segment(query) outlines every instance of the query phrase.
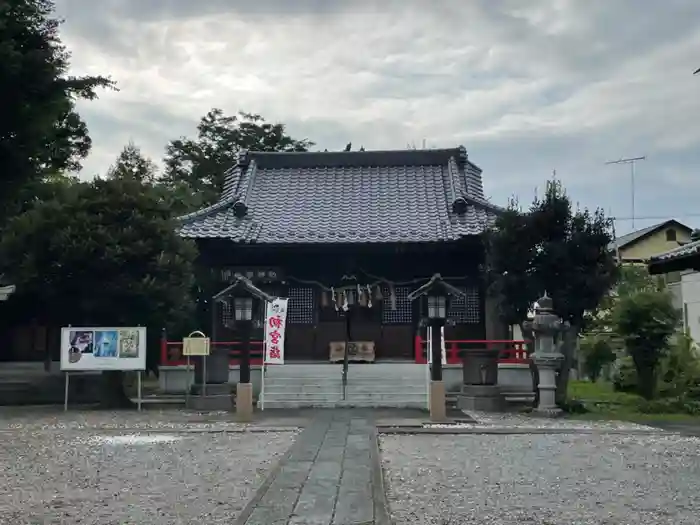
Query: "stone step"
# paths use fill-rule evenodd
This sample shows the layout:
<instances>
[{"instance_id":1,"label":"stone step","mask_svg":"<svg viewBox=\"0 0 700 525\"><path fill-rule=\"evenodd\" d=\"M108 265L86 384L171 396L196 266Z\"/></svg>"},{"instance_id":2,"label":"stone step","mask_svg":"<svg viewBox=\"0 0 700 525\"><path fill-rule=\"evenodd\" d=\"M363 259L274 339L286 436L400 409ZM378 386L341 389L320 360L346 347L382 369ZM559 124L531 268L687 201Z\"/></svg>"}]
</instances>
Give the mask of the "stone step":
<instances>
[{"instance_id":1,"label":"stone step","mask_svg":"<svg viewBox=\"0 0 700 525\"><path fill-rule=\"evenodd\" d=\"M323 401L289 400L265 400L264 407L271 409L282 409L286 408L290 409L299 408L385 408L408 408L425 409L427 406L427 400L415 401L387 400L353 400Z\"/></svg>"}]
</instances>

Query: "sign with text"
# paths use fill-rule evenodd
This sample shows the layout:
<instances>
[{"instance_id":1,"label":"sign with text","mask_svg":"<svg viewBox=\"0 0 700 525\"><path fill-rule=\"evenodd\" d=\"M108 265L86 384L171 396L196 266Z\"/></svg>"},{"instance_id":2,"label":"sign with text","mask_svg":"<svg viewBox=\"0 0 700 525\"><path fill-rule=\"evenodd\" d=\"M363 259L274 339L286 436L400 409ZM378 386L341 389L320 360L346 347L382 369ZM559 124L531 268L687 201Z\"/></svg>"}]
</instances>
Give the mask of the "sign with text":
<instances>
[{"instance_id":1,"label":"sign with text","mask_svg":"<svg viewBox=\"0 0 700 525\"><path fill-rule=\"evenodd\" d=\"M427 329L427 342L427 360L428 364L432 364L432 327L428 326ZM444 327L441 327L441 356L442 364L445 365L447 364L446 351L445 338L444 331Z\"/></svg>"},{"instance_id":2,"label":"sign with text","mask_svg":"<svg viewBox=\"0 0 700 525\"><path fill-rule=\"evenodd\" d=\"M62 371L96 371L109 370L134 371L146 369L146 327L62 327L61 332L61 344L60 367Z\"/></svg>"},{"instance_id":3,"label":"sign with text","mask_svg":"<svg viewBox=\"0 0 700 525\"><path fill-rule=\"evenodd\" d=\"M192 333L187 337L183 338L183 350L182 355L187 356L208 356L210 353L210 338L206 337L204 333L198 331Z\"/></svg>"},{"instance_id":4,"label":"sign with text","mask_svg":"<svg viewBox=\"0 0 700 525\"><path fill-rule=\"evenodd\" d=\"M284 364L284 344L287 314L287 310L288 298L276 298L272 301L267 303L265 326L265 364Z\"/></svg>"}]
</instances>

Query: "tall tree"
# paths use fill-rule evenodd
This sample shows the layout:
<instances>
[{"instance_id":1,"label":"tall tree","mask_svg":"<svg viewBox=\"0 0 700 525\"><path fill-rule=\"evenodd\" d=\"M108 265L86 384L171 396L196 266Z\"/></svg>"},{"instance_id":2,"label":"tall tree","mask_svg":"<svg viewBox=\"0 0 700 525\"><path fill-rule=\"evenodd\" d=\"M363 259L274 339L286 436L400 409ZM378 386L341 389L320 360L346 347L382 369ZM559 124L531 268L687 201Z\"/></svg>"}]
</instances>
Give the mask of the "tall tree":
<instances>
[{"instance_id":1,"label":"tall tree","mask_svg":"<svg viewBox=\"0 0 700 525\"><path fill-rule=\"evenodd\" d=\"M192 307L193 265L197 250L192 243L178 236L170 209L153 187L133 179L97 180L90 183L76 183L58 197L38 202L25 212L9 220L0 242L0 261L10 261L14 264L0 264L0 273L4 272L17 287L17 294L9 300L33 303L38 318L47 326L83 325L88 326L146 326L150 333L158 334L163 326L177 327L188 320ZM105 403L119 405L129 403L121 388L115 388L122 378L106 375ZM150 345L147 359L151 370L158 357L157 345Z\"/></svg>"},{"instance_id":2,"label":"tall tree","mask_svg":"<svg viewBox=\"0 0 700 525\"><path fill-rule=\"evenodd\" d=\"M87 155L91 145L86 126L74 109L76 99L94 99L98 88L114 86L110 79L100 76L75 77L68 75L70 55L59 39L58 29L60 22L54 15L54 2L50 0L13 0L0 2L0 95L3 104L0 110L0 210L5 211L5 205L14 201L26 182L40 179L46 175L79 168L81 159Z\"/></svg>"},{"instance_id":3,"label":"tall tree","mask_svg":"<svg viewBox=\"0 0 700 525\"><path fill-rule=\"evenodd\" d=\"M528 212L522 214L515 203L497 220L492 230L486 236L489 293L499 298L502 318L509 324L521 324L533 304L545 291L552 297L556 312L573 327L566 335L562 347L565 357L558 379L557 391L559 403L565 401L569 373L576 345L576 339L583 326L585 313L596 308L603 297L617 280L617 267L613 255L607 248L612 239L612 224L601 211L574 210L570 199L558 180L548 181L543 198L535 198Z\"/></svg>"},{"instance_id":4,"label":"tall tree","mask_svg":"<svg viewBox=\"0 0 700 525\"><path fill-rule=\"evenodd\" d=\"M107 175L107 179L120 179L133 180L145 183L150 183L155 181L157 168L153 161L143 155L140 148L130 141L123 149L118 156L114 164L112 164L108 170Z\"/></svg>"},{"instance_id":5,"label":"tall tree","mask_svg":"<svg viewBox=\"0 0 700 525\"><path fill-rule=\"evenodd\" d=\"M306 139L295 139L287 134L285 125L280 123L270 124L260 115L242 112L234 116L226 116L221 109L212 109L201 120L198 126L198 135L196 139L182 138L170 142L166 148L164 182L170 185L184 185L192 191L201 195L206 205L215 202L223 190L225 172L234 165L241 150L248 150L269 152L280 151L307 151L314 143Z\"/></svg>"}]
</instances>

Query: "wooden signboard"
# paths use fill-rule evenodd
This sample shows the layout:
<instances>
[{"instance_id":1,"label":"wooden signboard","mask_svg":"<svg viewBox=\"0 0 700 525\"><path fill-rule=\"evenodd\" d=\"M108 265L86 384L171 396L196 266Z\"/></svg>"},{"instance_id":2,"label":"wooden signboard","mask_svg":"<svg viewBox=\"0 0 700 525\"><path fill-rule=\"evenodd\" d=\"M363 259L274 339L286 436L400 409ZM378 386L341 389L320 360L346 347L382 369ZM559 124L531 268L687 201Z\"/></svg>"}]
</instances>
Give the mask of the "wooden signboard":
<instances>
[{"instance_id":1,"label":"wooden signboard","mask_svg":"<svg viewBox=\"0 0 700 525\"><path fill-rule=\"evenodd\" d=\"M348 343L348 360L351 362L374 362L375 358L375 343L372 341L355 341ZM344 356L345 342L341 341L334 341L329 344L330 350L330 362L335 363L344 361Z\"/></svg>"}]
</instances>

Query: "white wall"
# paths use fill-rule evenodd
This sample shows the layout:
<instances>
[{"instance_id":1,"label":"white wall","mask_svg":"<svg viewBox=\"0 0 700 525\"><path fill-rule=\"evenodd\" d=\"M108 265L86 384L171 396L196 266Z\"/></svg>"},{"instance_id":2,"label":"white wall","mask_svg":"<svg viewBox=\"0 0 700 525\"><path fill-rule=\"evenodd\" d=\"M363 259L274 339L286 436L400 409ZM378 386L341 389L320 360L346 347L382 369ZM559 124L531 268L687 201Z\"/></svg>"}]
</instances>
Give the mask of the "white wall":
<instances>
[{"instance_id":1,"label":"white wall","mask_svg":"<svg viewBox=\"0 0 700 525\"><path fill-rule=\"evenodd\" d=\"M681 274L681 293L683 308L683 325L686 332L696 342L700 343L700 272L688 271Z\"/></svg>"}]
</instances>

